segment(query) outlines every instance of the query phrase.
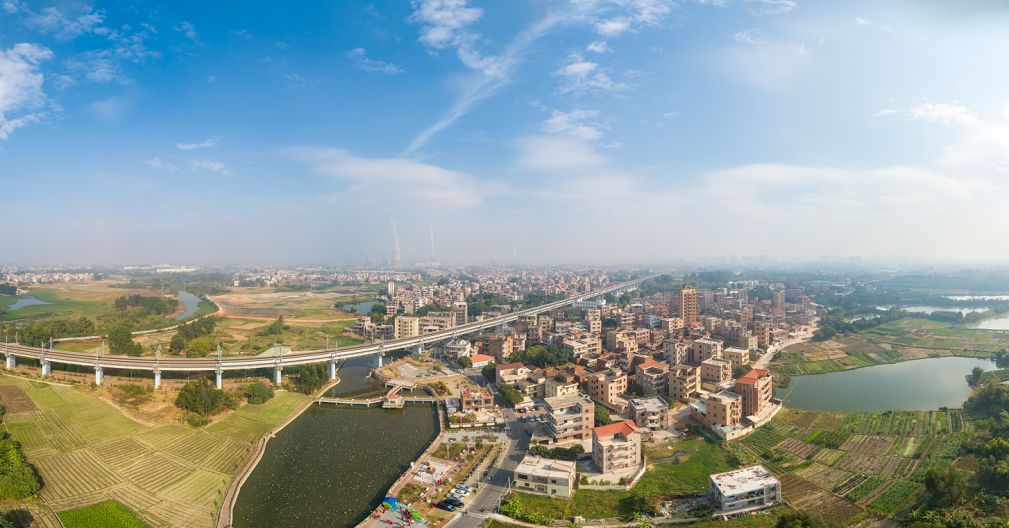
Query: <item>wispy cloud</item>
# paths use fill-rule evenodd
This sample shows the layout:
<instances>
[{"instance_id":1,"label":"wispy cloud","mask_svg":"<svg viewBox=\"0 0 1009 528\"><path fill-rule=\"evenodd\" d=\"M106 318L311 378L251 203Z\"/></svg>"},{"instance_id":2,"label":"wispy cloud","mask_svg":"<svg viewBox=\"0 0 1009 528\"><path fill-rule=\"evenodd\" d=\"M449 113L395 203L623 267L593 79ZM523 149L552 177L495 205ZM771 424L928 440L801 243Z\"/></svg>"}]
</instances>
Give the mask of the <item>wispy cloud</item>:
<instances>
[{"instance_id":1,"label":"wispy cloud","mask_svg":"<svg viewBox=\"0 0 1009 528\"><path fill-rule=\"evenodd\" d=\"M372 72L376 72L388 74L399 74L405 71L397 65L368 57L365 48L356 48L346 53L346 57L350 59L356 68L363 71Z\"/></svg>"},{"instance_id":2,"label":"wispy cloud","mask_svg":"<svg viewBox=\"0 0 1009 528\"><path fill-rule=\"evenodd\" d=\"M790 13L798 7L798 2L794 0L744 0L750 5L749 10L750 14L756 16L779 15Z\"/></svg>"},{"instance_id":3,"label":"wispy cloud","mask_svg":"<svg viewBox=\"0 0 1009 528\"><path fill-rule=\"evenodd\" d=\"M607 72L602 69L599 64L585 59L579 54L575 53L568 56L566 64L554 73L562 79L561 92L585 92L589 91L618 92L629 90L631 86L625 83L614 81Z\"/></svg>"},{"instance_id":4,"label":"wispy cloud","mask_svg":"<svg viewBox=\"0 0 1009 528\"><path fill-rule=\"evenodd\" d=\"M164 171L171 173L176 173L182 171L178 166L168 162L166 162L157 157L148 160L145 161L145 164L156 169Z\"/></svg>"},{"instance_id":5,"label":"wispy cloud","mask_svg":"<svg viewBox=\"0 0 1009 528\"><path fill-rule=\"evenodd\" d=\"M204 171L211 172L226 176L232 174L225 164L219 161L202 159L193 159L189 161L194 172L199 171Z\"/></svg>"},{"instance_id":6,"label":"wispy cloud","mask_svg":"<svg viewBox=\"0 0 1009 528\"><path fill-rule=\"evenodd\" d=\"M28 124L37 122L44 118L49 101L43 89L44 78L40 64L53 58L53 53L47 48L32 43L19 43L5 50L0 50L0 139L7 139L13 131Z\"/></svg>"},{"instance_id":7,"label":"wispy cloud","mask_svg":"<svg viewBox=\"0 0 1009 528\"><path fill-rule=\"evenodd\" d=\"M198 33L194 25L190 22L184 20L173 26L174 30L182 34L191 41L199 43L200 42Z\"/></svg>"},{"instance_id":8,"label":"wispy cloud","mask_svg":"<svg viewBox=\"0 0 1009 528\"><path fill-rule=\"evenodd\" d=\"M220 142L222 138L218 136L215 136L200 142L192 143L176 143L175 146L181 150L192 150L216 147Z\"/></svg>"},{"instance_id":9,"label":"wispy cloud","mask_svg":"<svg viewBox=\"0 0 1009 528\"><path fill-rule=\"evenodd\" d=\"M571 136L583 141L598 141L604 137L603 126L598 121L599 114L597 110L578 109L567 112L554 111L544 124L544 129L547 133Z\"/></svg>"},{"instance_id":10,"label":"wispy cloud","mask_svg":"<svg viewBox=\"0 0 1009 528\"><path fill-rule=\"evenodd\" d=\"M100 32L104 17L103 13L81 4L70 4L60 7L48 7L36 12L30 10L22 4L7 3L4 9L12 13L22 10L25 14L25 24L30 28L51 36L59 40L68 41L89 33Z\"/></svg>"},{"instance_id":11,"label":"wispy cloud","mask_svg":"<svg viewBox=\"0 0 1009 528\"><path fill-rule=\"evenodd\" d=\"M956 102L948 103L936 103L924 102L909 109L906 116L910 120L916 120L944 124L973 124L978 121L977 117L974 113L964 106Z\"/></svg>"}]
</instances>

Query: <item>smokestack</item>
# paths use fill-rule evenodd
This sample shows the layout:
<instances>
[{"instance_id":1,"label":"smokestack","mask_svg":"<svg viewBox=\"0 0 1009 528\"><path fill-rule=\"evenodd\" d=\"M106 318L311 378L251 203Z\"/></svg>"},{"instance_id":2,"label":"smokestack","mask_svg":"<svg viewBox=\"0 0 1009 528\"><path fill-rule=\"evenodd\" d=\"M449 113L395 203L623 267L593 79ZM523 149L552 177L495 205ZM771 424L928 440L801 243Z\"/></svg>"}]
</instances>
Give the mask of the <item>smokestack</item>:
<instances>
[{"instance_id":1,"label":"smokestack","mask_svg":"<svg viewBox=\"0 0 1009 528\"><path fill-rule=\"evenodd\" d=\"M401 255L400 242L398 230L398 224L395 218L390 217L390 222L392 229L394 249L393 250L393 260L392 264L394 268L400 267L401 261Z\"/></svg>"}]
</instances>

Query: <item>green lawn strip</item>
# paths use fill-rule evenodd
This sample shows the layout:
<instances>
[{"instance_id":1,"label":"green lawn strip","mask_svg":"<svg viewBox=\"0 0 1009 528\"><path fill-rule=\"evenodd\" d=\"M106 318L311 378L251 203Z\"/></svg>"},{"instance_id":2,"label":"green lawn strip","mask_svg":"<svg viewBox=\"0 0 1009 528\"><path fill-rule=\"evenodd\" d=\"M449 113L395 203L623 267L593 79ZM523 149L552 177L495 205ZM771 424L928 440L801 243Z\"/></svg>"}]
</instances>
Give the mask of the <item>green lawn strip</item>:
<instances>
[{"instance_id":1,"label":"green lawn strip","mask_svg":"<svg viewBox=\"0 0 1009 528\"><path fill-rule=\"evenodd\" d=\"M865 480L846 494L845 497L853 502L856 502L865 497L885 482L885 478L878 475L872 475Z\"/></svg>"},{"instance_id":2,"label":"green lawn strip","mask_svg":"<svg viewBox=\"0 0 1009 528\"><path fill-rule=\"evenodd\" d=\"M897 480L878 496L869 503L867 509L869 512L884 516L892 516L909 506L923 486L918 483L909 481Z\"/></svg>"},{"instance_id":3,"label":"green lawn strip","mask_svg":"<svg viewBox=\"0 0 1009 528\"><path fill-rule=\"evenodd\" d=\"M57 515L65 528L143 528L147 525L143 524L136 514L118 502L110 500L81 508L61 512Z\"/></svg>"}]
</instances>

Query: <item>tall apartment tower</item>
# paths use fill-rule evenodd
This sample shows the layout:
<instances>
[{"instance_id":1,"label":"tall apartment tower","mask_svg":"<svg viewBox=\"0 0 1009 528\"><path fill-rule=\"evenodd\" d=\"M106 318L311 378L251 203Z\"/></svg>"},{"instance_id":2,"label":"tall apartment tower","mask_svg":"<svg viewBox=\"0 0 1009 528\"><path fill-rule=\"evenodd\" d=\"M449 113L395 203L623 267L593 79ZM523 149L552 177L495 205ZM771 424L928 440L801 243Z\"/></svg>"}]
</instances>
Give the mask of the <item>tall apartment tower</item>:
<instances>
[{"instance_id":1,"label":"tall apartment tower","mask_svg":"<svg viewBox=\"0 0 1009 528\"><path fill-rule=\"evenodd\" d=\"M453 305L453 312L455 316L455 320L454 322L455 326L461 326L467 324L468 320L468 304L464 301L456 301Z\"/></svg>"},{"instance_id":2,"label":"tall apartment tower","mask_svg":"<svg viewBox=\"0 0 1009 528\"><path fill-rule=\"evenodd\" d=\"M697 293L696 289L692 287L684 285L680 291L680 317L686 325L698 321L698 316Z\"/></svg>"},{"instance_id":3,"label":"tall apartment tower","mask_svg":"<svg viewBox=\"0 0 1009 528\"><path fill-rule=\"evenodd\" d=\"M396 292L396 287L395 282L391 280L387 282L387 294L390 298L394 296Z\"/></svg>"}]
</instances>

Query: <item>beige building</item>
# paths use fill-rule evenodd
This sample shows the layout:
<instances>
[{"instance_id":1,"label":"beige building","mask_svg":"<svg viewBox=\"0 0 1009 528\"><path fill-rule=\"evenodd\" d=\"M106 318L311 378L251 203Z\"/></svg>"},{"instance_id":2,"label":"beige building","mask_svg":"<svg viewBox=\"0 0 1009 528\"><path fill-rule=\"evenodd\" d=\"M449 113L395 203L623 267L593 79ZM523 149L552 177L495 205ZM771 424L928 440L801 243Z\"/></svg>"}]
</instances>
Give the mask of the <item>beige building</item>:
<instances>
[{"instance_id":1,"label":"beige building","mask_svg":"<svg viewBox=\"0 0 1009 528\"><path fill-rule=\"evenodd\" d=\"M722 341L704 337L692 341L688 348L686 362L697 365L709 358L716 357L721 357L722 348L723 344Z\"/></svg>"},{"instance_id":2,"label":"beige building","mask_svg":"<svg viewBox=\"0 0 1009 528\"><path fill-rule=\"evenodd\" d=\"M724 473L710 475L710 490L717 513L730 513L754 510L770 506L782 500L780 481L764 467L759 465L739 469Z\"/></svg>"},{"instance_id":3,"label":"beige building","mask_svg":"<svg viewBox=\"0 0 1009 528\"><path fill-rule=\"evenodd\" d=\"M732 366L730 361L720 358L712 357L701 362L701 382L720 384L732 379Z\"/></svg>"},{"instance_id":4,"label":"beige building","mask_svg":"<svg viewBox=\"0 0 1009 528\"><path fill-rule=\"evenodd\" d=\"M671 399L679 401L687 401L700 391L700 376L699 367L688 365L675 365L669 370L668 393Z\"/></svg>"},{"instance_id":5,"label":"beige building","mask_svg":"<svg viewBox=\"0 0 1009 528\"><path fill-rule=\"evenodd\" d=\"M635 424L640 428L646 428L652 431L665 430L670 426L669 407L662 398L656 397L654 398L637 398L630 400L630 404L631 416Z\"/></svg>"},{"instance_id":6,"label":"beige building","mask_svg":"<svg viewBox=\"0 0 1009 528\"><path fill-rule=\"evenodd\" d=\"M639 469L643 462L641 454L641 434L634 422L630 420L623 421L604 426L597 427L592 430L592 448L593 464L600 473L610 473L616 471Z\"/></svg>"},{"instance_id":7,"label":"beige building","mask_svg":"<svg viewBox=\"0 0 1009 528\"><path fill-rule=\"evenodd\" d=\"M668 318L663 318L661 321L660 327L664 332L671 333L675 332L680 331L684 328L684 322L682 318L676 317L672 317Z\"/></svg>"},{"instance_id":8,"label":"beige building","mask_svg":"<svg viewBox=\"0 0 1009 528\"><path fill-rule=\"evenodd\" d=\"M409 316L398 316L394 322L394 334L396 339L401 339L420 336L420 318Z\"/></svg>"},{"instance_id":9,"label":"beige building","mask_svg":"<svg viewBox=\"0 0 1009 528\"><path fill-rule=\"evenodd\" d=\"M717 393L706 393L699 401L691 402L691 416L698 421L712 429L737 427L741 425L742 411L742 397L730 391L724 391Z\"/></svg>"},{"instance_id":10,"label":"beige building","mask_svg":"<svg viewBox=\"0 0 1009 528\"><path fill-rule=\"evenodd\" d=\"M609 370L592 374L587 377L586 384L586 388L589 395L594 400L599 401L611 406L618 406L618 397L626 392L627 388L627 376L622 371L616 370Z\"/></svg>"},{"instance_id":11,"label":"beige building","mask_svg":"<svg viewBox=\"0 0 1009 528\"><path fill-rule=\"evenodd\" d=\"M497 363L503 363L509 358L512 352L513 345L511 336L506 336L495 333L481 335L480 349L480 353L494 357Z\"/></svg>"},{"instance_id":12,"label":"beige building","mask_svg":"<svg viewBox=\"0 0 1009 528\"><path fill-rule=\"evenodd\" d=\"M547 413L547 428L554 443L580 442L591 438L594 421L594 404L588 396L581 394L544 398L545 409Z\"/></svg>"},{"instance_id":13,"label":"beige building","mask_svg":"<svg viewBox=\"0 0 1009 528\"><path fill-rule=\"evenodd\" d=\"M514 488L520 491L564 498L569 498L573 494L575 479L576 462L547 459L528 455L520 463L514 471L515 477L513 483Z\"/></svg>"},{"instance_id":14,"label":"beige building","mask_svg":"<svg viewBox=\"0 0 1009 528\"><path fill-rule=\"evenodd\" d=\"M668 375L669 369L668 364L658 362L650 358L635 366L635 375L637 382L645 393L653 393L657 395L665 394L667 390Z\"/></svg>"},{"instance_id":15,"label":"beige building","mask_svg":"<svg viewBox=\"0 0 1009 528\"><path fill-rule=\"evenodd\" d=\"M685 286L681 288L679 296L680 304L680 320L681 318L686 326L698 321L698 315L697 292L693 287Z\"/></svg>"},{"instance_id":16,"label":"beige building","mask_svg":"<svg viewBox=\"0 0 1009 528\"><path fill-rule=\"evenodd\" d=\"M750 354L748 350L732 347L727 347L722 352L722 358L730 361L733 370L740 366L750 364Z\"/></svg>"},{"instance_id":17,"label":"beige building","mask_svg":"<svg viewBox=\"0 0 1009 528\"><path fill-rule=\"evenodd\" d=\"M549 397L566 396L579 393L578 383L575 381L574 376L564 375L558 375L546 379L545 386L545 396Z\"/></svg>"}]
</instances>

